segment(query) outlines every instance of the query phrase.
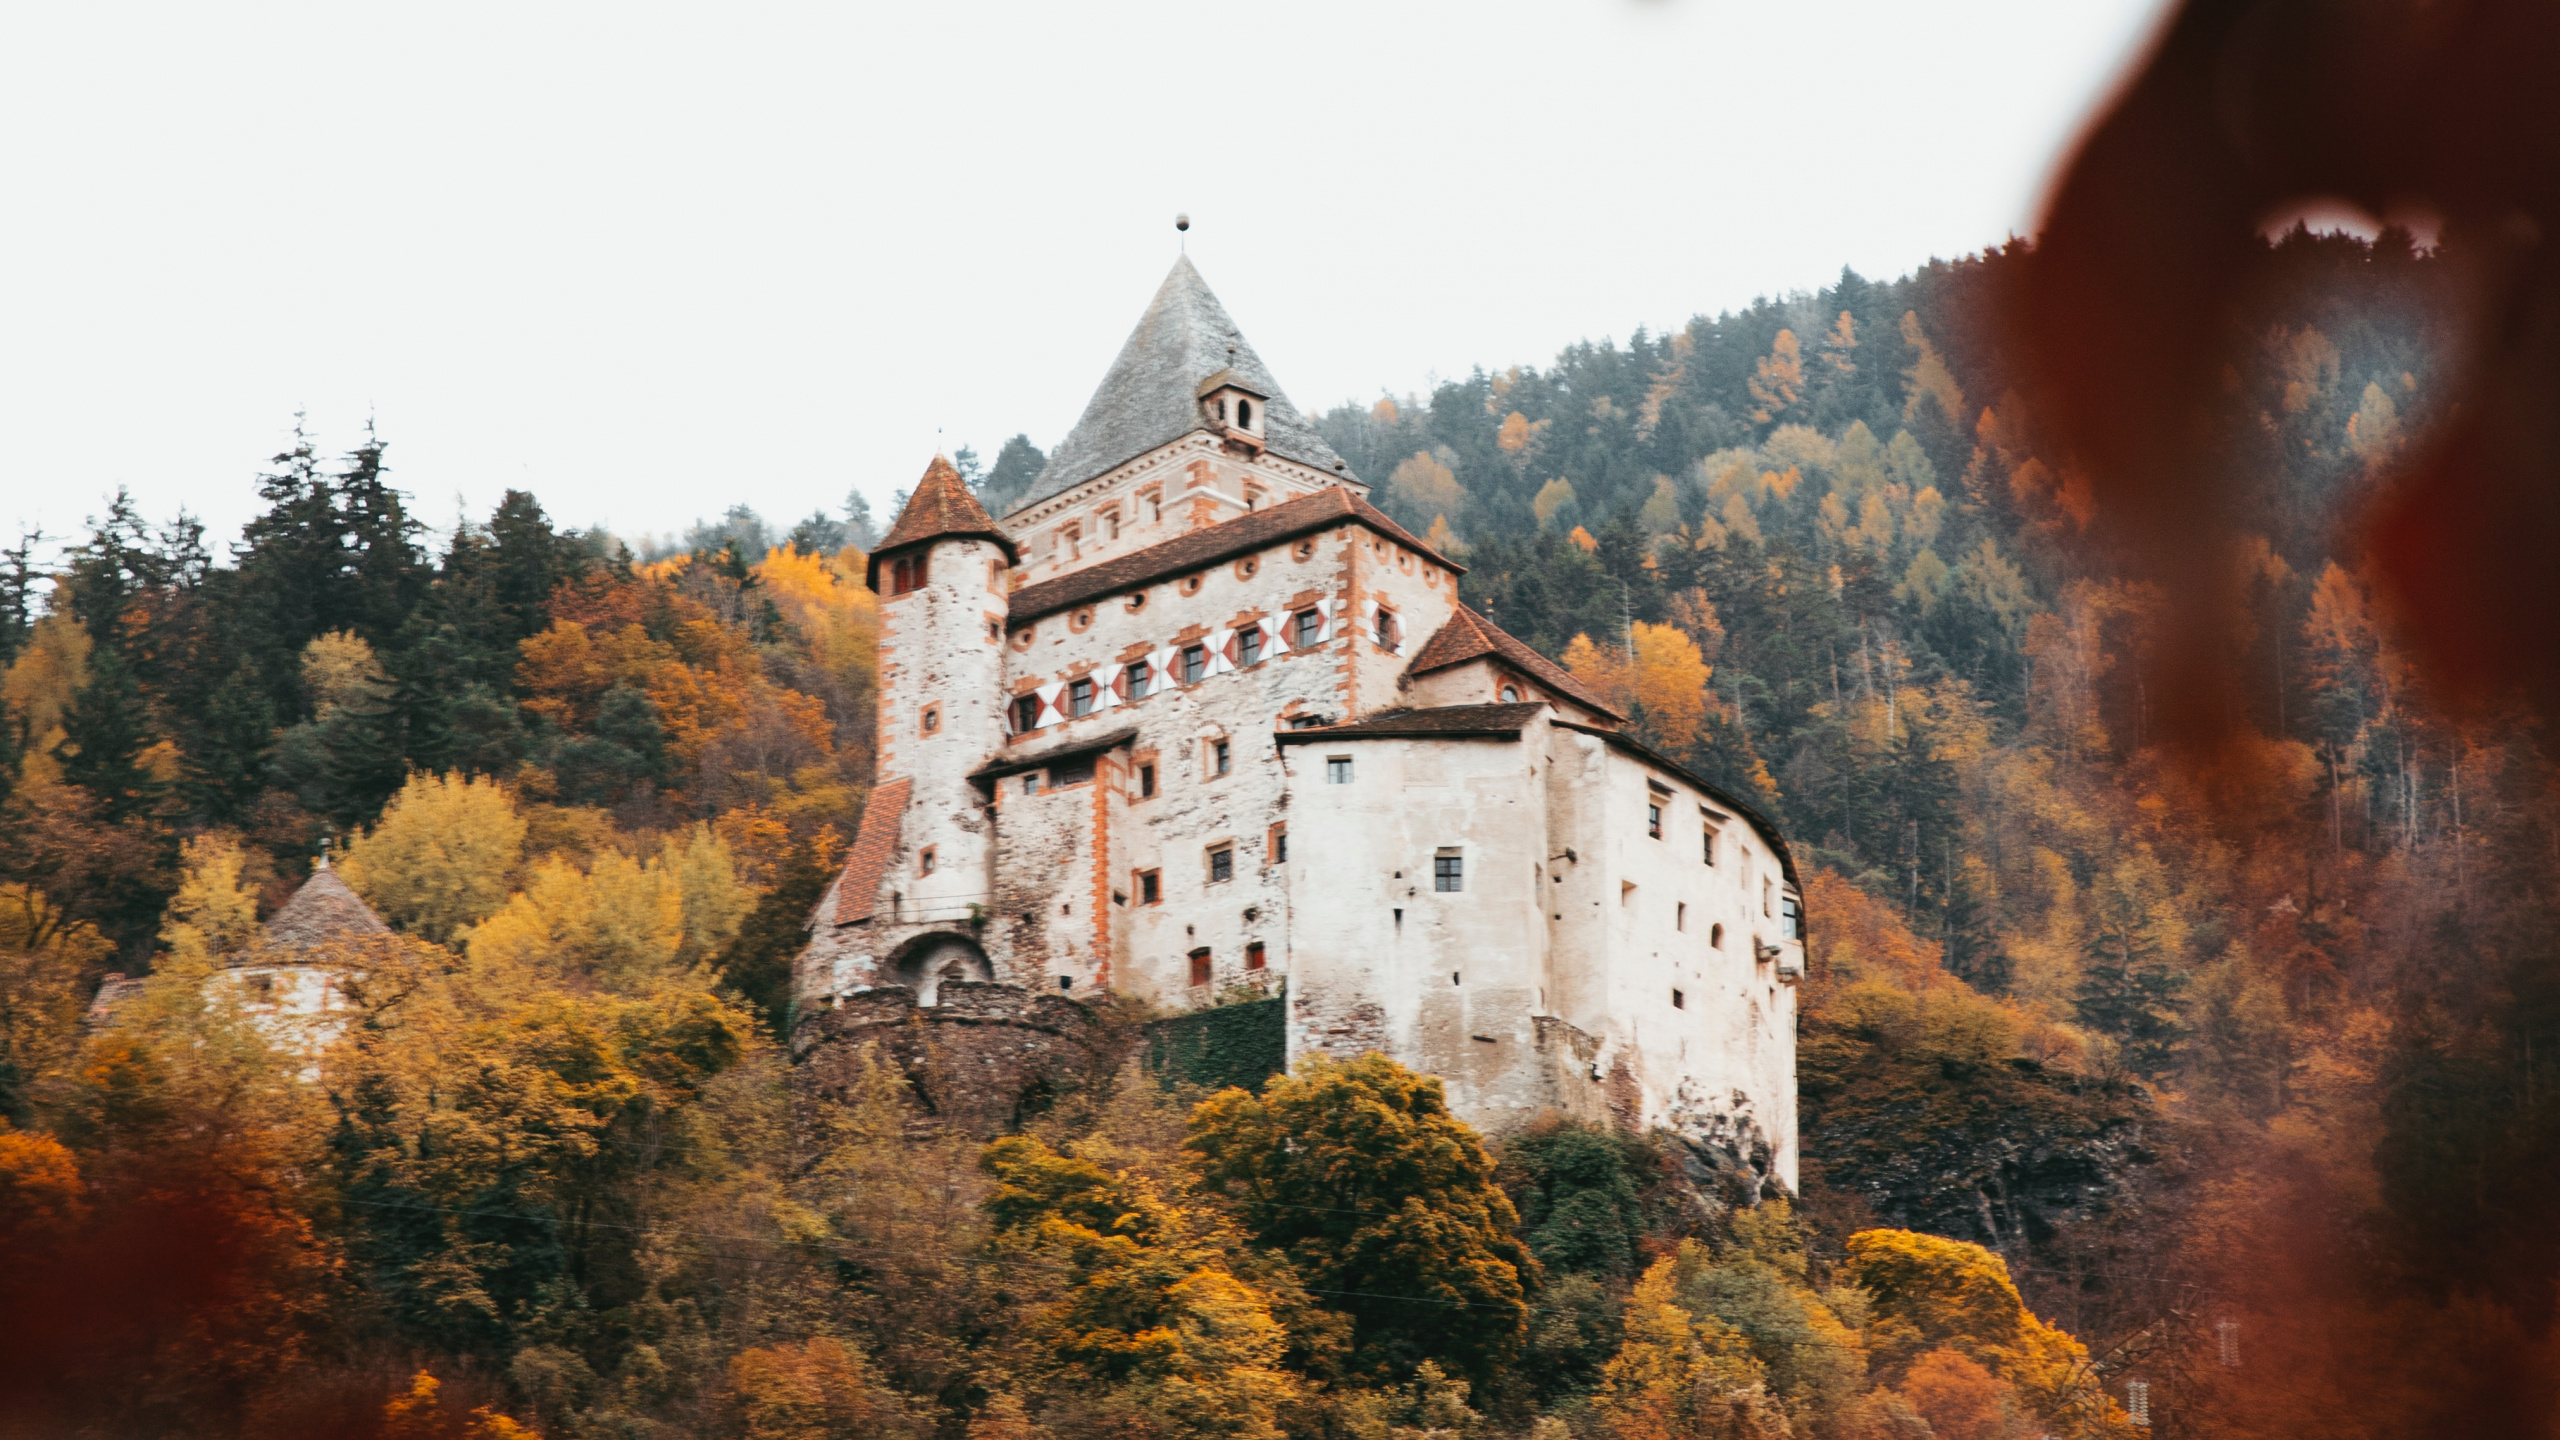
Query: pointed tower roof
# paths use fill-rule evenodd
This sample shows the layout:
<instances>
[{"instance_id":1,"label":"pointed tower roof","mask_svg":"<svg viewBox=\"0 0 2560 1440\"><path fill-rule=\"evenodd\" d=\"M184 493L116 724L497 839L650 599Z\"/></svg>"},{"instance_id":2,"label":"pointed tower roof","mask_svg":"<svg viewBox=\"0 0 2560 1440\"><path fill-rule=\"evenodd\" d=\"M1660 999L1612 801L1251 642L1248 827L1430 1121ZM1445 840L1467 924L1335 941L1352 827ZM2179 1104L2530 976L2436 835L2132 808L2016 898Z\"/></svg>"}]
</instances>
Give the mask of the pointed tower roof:
<instances>
[{"instance_id":1,"label":"pointed tower roof","mask_svg":"<svg viewBox=\"0 0 2560 1440\"><path fill-rule=\"evenodd\" d=\"M340 941L388 935L390 930L326 861L266 923L262 932L263 946L270 950L305 950Z\"/></svg>"},{"instance_id":2,"label":"pointed tower roof","mask_svg":"<svg viewBox=\"0 0 2560 1440\"><path fill-rule=\"evenodd\" d=\"M1622 720L1624 716L1570 673L1462 603L1407 666L1409 675L1419 676L1487 656L1496 656L1535 680L1566 695L1598 714Z\"/></svg>"},{"instance_id":3,"label":"pointed tower roof","mask_svg":"<svg viewBox=\"0 0 2560 1440\"><path fill-rule=\"evenodd\" d=\"M880 556L898 549L953 535L992 539L1004 548L1010 561L1019 561L1019 552L1012 540L1002 532L947 458L937 453L890 530L870 554L865 581L876 589Z\"/></svg>"},{"instance_id":4,"label":"pointed tower roof","mask_svg":"<svg viewBox=\"0 0 2560 1440\"><path fill-rule=\"evenodd\" d=\"M1060 443L1016 510L1046 499L1205 426L1199 403L1203 382L1220 375L1264 398L1267 450L1327 472L1335 471L1342 460L1293 406L1190 261L1179 257L1070 434Z\"/></svg>"}]
</instances>

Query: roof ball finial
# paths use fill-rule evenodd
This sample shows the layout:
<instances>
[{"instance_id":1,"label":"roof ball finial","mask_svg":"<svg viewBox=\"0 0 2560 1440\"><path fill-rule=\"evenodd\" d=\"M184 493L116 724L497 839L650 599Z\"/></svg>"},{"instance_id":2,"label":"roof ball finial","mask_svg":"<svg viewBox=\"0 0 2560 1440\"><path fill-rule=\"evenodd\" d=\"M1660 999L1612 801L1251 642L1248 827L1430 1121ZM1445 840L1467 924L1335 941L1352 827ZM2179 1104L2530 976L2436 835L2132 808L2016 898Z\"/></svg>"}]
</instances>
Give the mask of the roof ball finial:
<instances>
[{"instance_id":1,"label":"roof ball finial","mask_svg":"<svg viewBox=\"0 0 2560 1440\"><path fill-rule=\"evenodd\" d=\"M1175 218L1175 227L1178 232L1186 232L1190 227L1190 218L1186 212L1180 212Z\"/></svg>"}]
</instances>

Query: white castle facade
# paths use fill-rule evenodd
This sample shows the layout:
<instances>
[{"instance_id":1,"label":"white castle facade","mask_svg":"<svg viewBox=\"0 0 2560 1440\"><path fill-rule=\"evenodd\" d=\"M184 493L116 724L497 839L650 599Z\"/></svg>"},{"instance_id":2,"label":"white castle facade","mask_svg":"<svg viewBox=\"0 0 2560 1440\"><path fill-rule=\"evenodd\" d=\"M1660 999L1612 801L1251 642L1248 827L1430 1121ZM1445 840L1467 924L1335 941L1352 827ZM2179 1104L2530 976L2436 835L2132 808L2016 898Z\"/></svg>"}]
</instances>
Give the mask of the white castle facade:
<instances>
[{"instance_id":1,"label":"white castle facade","mask_svg":"<svg viewBox=\"0 0 2560 1440\"><path fill-rule=\"evenodd\" d=\"M1381 1053L1442 1078L1457 1113L1495 1132L1548 1112L1674 1132L1729 1148L1767 1178L1795 1187L1794 991L1803 964L1801 902L1785 841L1763 817L1630 738L1604 699L1458 601L1461 570L1366 502L1364 485L1295 411L1186 259L1176 265L1085 413L1020 507L993 518L938 458L869 562L882 610L878 782L844 871L816 909L794 996L805 1017L899 986L924 1008L952 981L1080 1001L1118 992L1173 1010L1285 992L1287 1055Z\"/></svg>"}]
</instances>

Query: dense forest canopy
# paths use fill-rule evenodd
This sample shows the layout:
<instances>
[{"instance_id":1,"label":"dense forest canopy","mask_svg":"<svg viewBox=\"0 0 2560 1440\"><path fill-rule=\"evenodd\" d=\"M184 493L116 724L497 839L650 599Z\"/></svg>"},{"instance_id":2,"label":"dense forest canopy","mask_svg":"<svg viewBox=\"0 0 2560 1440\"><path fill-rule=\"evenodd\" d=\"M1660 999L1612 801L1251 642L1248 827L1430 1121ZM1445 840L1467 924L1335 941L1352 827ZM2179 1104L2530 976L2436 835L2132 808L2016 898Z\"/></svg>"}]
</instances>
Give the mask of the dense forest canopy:
<instances>
[{"instance_id":1,"label":"dense forest canopy","mask_svg":"<svg viewBox=\"0 0 2560 1440\"><path fill-rule=\"evenodd\" d=\"M2560 995L2547 954L2560 819L2532 726L2433 708L2337 518L2433 411L2440 261L2393 230L2370 242L2298 231L2269 246L2214 441L2254 482L2232 498L2255 528L2226 637L2240 741L2204 761L2162 753L2150 716L2165 597L2121 575L2089 487L2016 395L2038 359L2003 348L1994 303L2036 258L2024 243L1887 282L1866 279L1316 417L1386 510L1468 565L1464 598L1622 703L1648 741L1778 816L1806 872L1813 953L1800 1040L1806 1190L1793 1204L1725 1193L1673 1141L1544 1125L1492 1146L1445 1114L1434 1083L1371 1060L1208 1097L1132 1082L989 1146L917 1125L885 1063L835 1113L794 1112L786 1093L787 966L871 784L876 609L861 581L866 506L775 527L744 504L660 541L562 530L526 492L448 535L427 534L376 441L334 460L298 444L259 479L266 511L231 543L117 500L50 572L27 542L0 557L0 1227L11 1313L58 1308L63 1340L1 1363L44 1426L221 1433L1119 1436L1824 1436L2411 1434L2478 1354L2547 1354L2560 1246L2549 1234ZM325 854L393 929L354 957L356 1022L311 1081L209 984ZM993 509L1021 495L1044 459L1025 436L954 460ZM110 971L141 982L102 1023L80 1017ZM2286 1379L2351 1374L2353 1393Z\"/></svg>"}]
</instances>

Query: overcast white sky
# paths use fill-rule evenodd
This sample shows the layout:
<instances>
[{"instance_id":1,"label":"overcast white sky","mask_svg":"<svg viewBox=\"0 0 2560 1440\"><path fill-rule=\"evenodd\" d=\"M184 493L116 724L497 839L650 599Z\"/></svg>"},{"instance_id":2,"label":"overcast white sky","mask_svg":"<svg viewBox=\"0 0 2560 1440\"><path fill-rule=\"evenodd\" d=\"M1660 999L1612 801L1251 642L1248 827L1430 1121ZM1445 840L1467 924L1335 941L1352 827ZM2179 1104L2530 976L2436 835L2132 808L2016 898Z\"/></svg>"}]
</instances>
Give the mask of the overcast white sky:
<instances>
[{"instance_id":1,"label":"overcast white sky","mask_svg":"<svg viewBox=\"0 0 2560 1440\"><path fill-rule=\"evenodd\" d=\"M1062 437L1175 254L1172 215L1190 212L1192 255L1302 409L1414 390L1477 365L1544 364L1561 346L1823 284L1845 264L1882 278L2028 230L2046 172L2154 22L2160 1L1480 0L1448 3L1331 4L8 5L0 21L0 519L65 535L123 484L158 518L186 505L227 539L255 509L254 475L303 410L324 446L344 449L374 417L399 480L436 526L525 486L563 522L658 532L745 500L778 521L911 484L937 446Z\"/></svg>"}]
</instances>

